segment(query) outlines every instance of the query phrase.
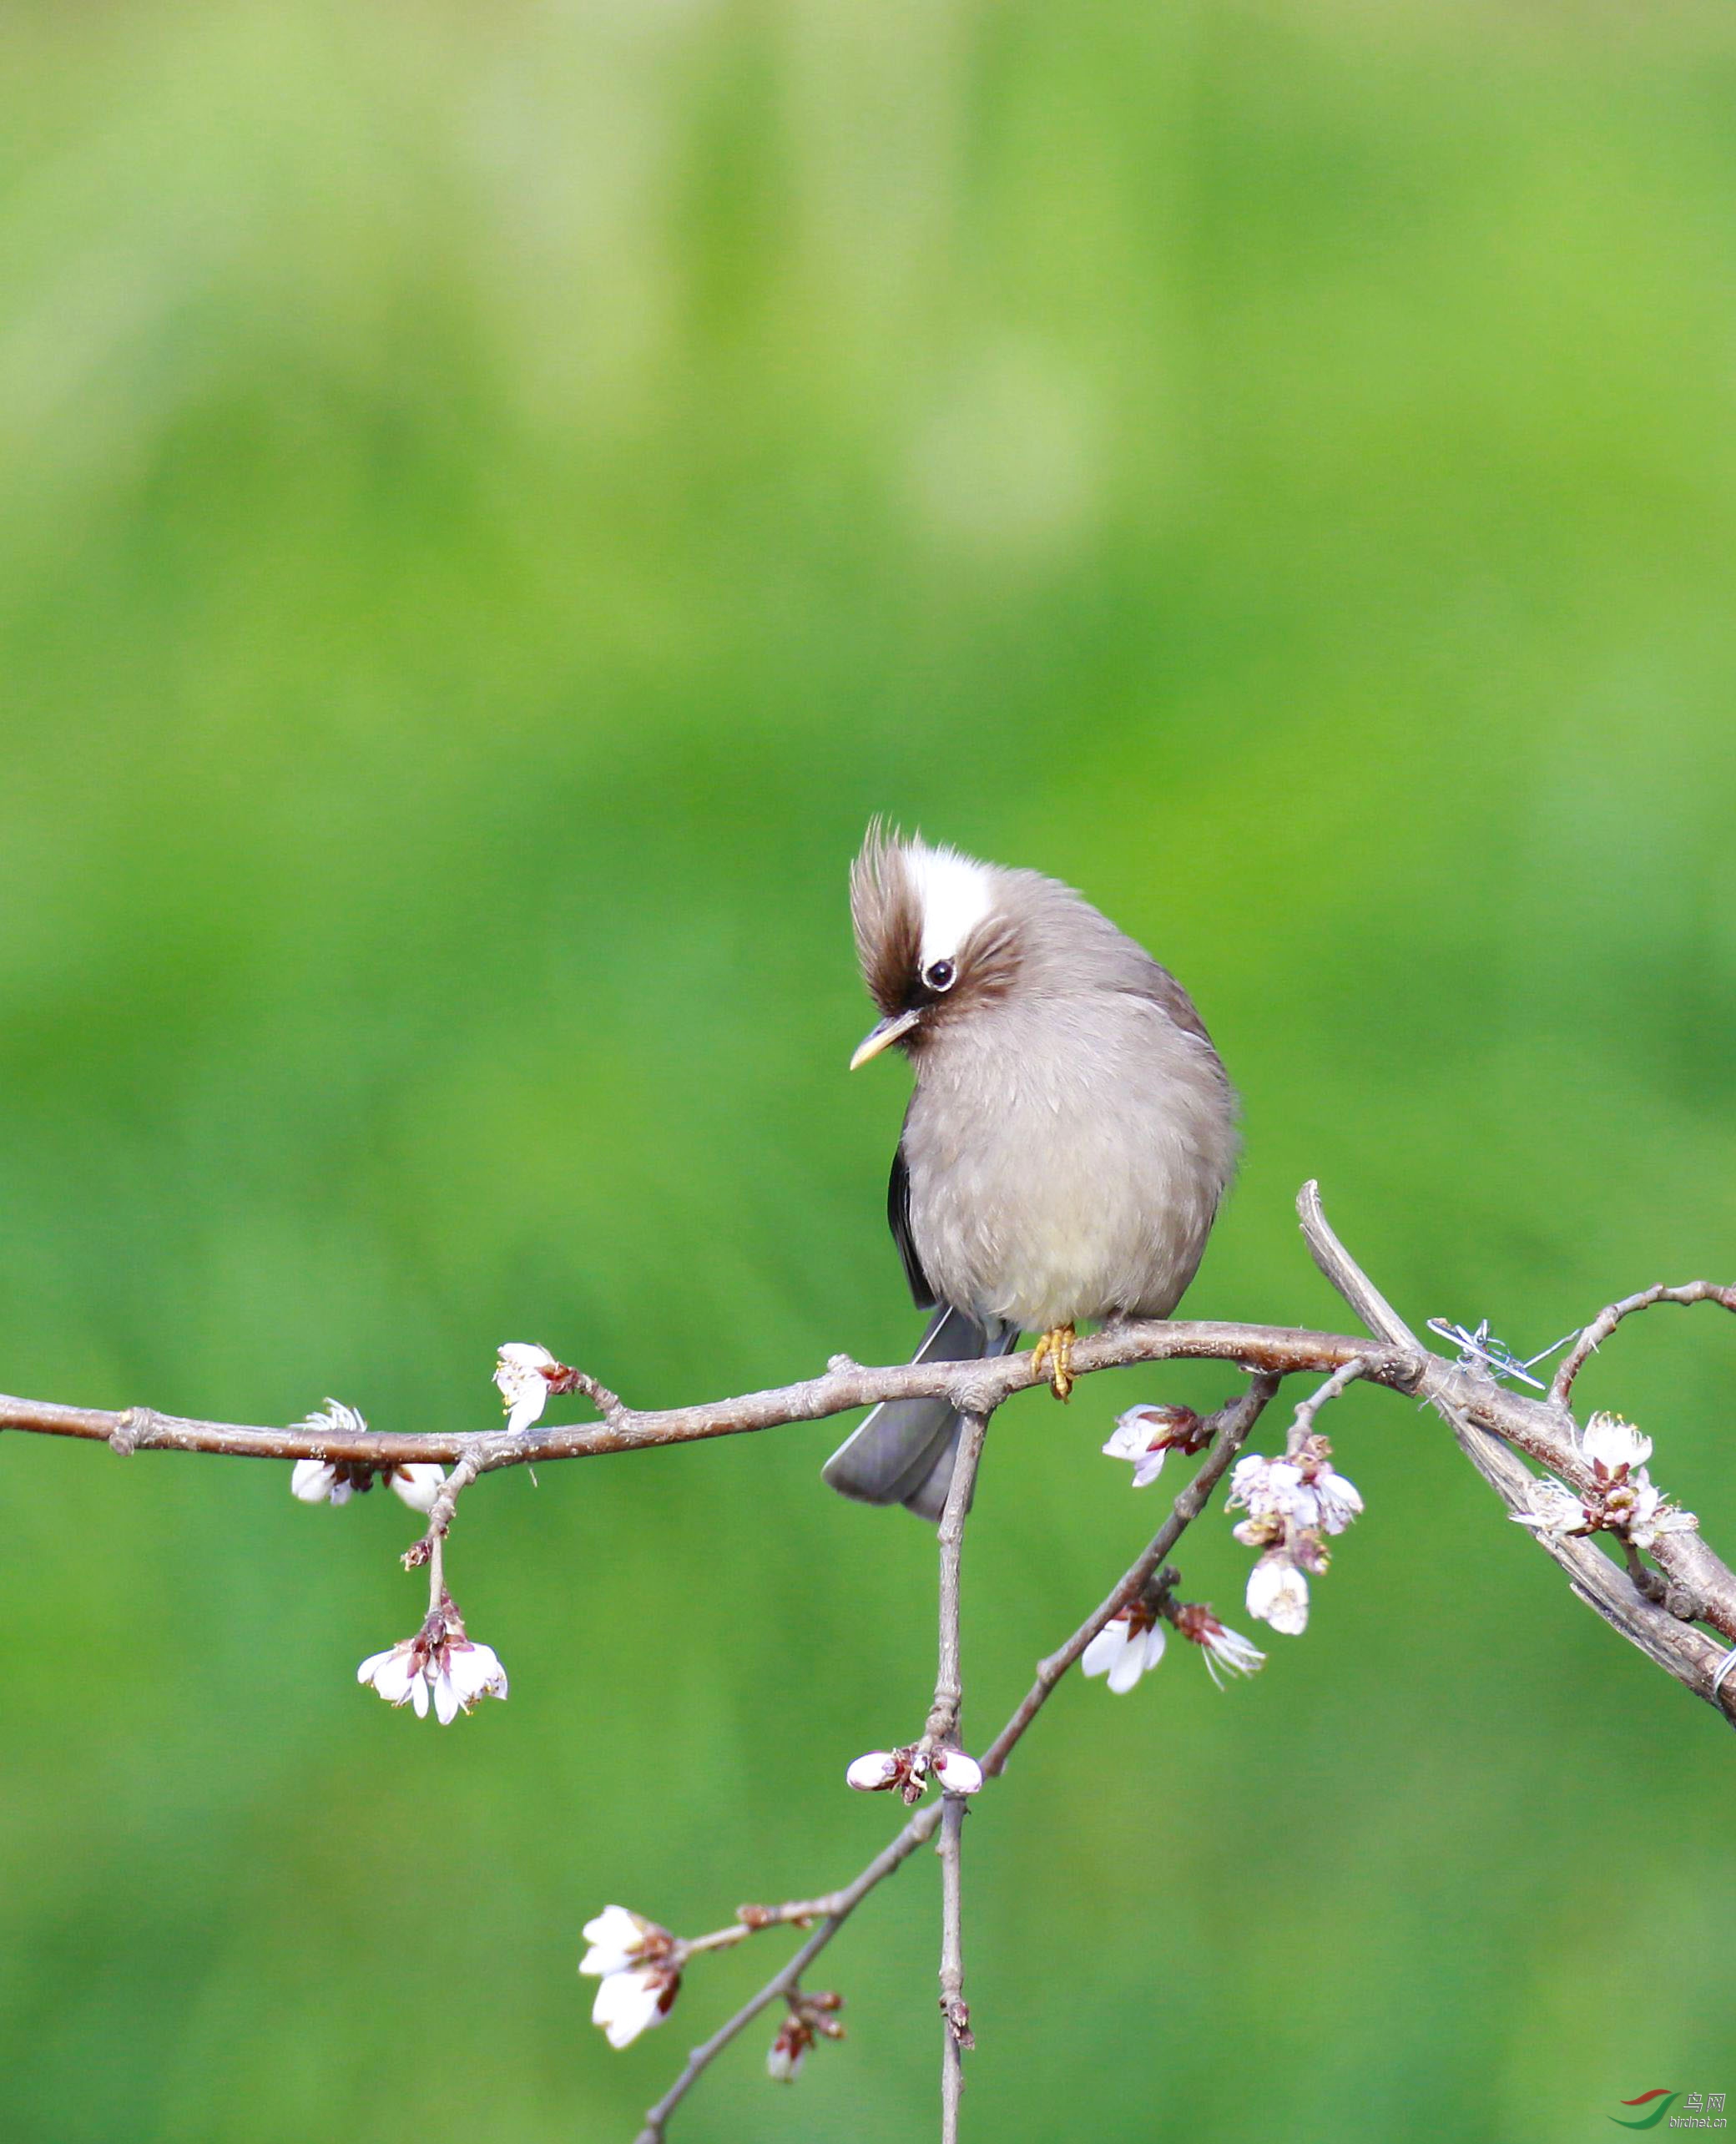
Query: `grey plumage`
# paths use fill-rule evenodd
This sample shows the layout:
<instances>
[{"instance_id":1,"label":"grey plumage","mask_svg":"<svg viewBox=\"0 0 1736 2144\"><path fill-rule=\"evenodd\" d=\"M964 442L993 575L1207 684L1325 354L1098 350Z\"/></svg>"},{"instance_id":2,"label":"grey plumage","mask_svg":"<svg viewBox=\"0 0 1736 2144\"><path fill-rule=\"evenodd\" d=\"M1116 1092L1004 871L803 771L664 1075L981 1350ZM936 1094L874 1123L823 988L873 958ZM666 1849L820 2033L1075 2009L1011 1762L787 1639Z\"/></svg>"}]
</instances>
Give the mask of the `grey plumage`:
<instances>
[{"instance_id":1,"label":"grey plumage","mask_svg":"<svg viewBox=\"0 0 1736 2144\"><path fill-rule=\"evenodd\" d=\"M851 875L852 913L864 976L883 1017L853 1062L896 1042L911 1057L916 1082L893 1167L888 1213L917 1304L939 1307L918 1359L967 1360L1010 1350L1021 1332L1045 1333L1085 1319L1169 1314L1194 1276L1237 1154L1234 1096L1199 1014L1178 981L1074 891L1033 871L1002 869L872 830ZM937 1516L950 1479L958 1422L943 1401L902 1401L877 1409L825 1465L825 1480L845 1494Z\"/></svg>"}]
</instances>

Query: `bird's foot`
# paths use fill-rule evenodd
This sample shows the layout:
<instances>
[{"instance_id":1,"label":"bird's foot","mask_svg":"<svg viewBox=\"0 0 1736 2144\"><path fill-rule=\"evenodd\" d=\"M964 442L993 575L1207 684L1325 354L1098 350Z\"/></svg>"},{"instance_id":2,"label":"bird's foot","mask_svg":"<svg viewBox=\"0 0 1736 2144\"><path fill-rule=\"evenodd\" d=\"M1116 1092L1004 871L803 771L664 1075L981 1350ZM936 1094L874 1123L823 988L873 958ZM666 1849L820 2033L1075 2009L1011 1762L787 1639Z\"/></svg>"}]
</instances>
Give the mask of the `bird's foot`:
<instances>
[{"instance_id":1,"label":"bird's foot","mask_svg":"<svg viewBox=\"0 0 1736 2144\"><path fill-rule=\"evenodd\" d=\"M1051 1387L1057 1399L1064 1401L1069 1397L1073 1384L1071 1364L1076 1334L1074 1325L1068 1322L1042 1334L1032 1357L1033 1373L1041 1375L1047 1365Z\"/></svg>"}]
</instances>

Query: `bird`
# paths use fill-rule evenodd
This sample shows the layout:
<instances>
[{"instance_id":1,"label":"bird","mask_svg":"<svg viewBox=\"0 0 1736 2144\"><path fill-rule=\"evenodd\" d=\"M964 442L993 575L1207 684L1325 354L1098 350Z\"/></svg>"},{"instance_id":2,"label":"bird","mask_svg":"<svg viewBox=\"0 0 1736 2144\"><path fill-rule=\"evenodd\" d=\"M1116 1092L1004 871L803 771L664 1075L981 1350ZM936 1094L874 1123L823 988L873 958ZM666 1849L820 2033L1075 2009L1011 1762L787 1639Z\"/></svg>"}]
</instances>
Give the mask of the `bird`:
<instances>
[{"instance_id":1,"label":"bird","mask_svg":"<svg viewBox=\"0 0 1736 2144\"><path fill-rule=\"evenodd\" d=\"M850 872L850 912L862 976L881 1017L850 1059L852 1072L895 1046L909 1059L915 1082L890 1173L887 1216L916 1305L933 1314L915 1360L964 1361L1004 1355L1037 1334L1032 1365L1061 1400L1072 1390L1071 1349L1081 1322L1169 1316L1193 1279L1239 1158L1238 1100L1195 1003L1175 976L1071 887L1033 870L999 866L873 822ZM914 1398L878 1405L823 1466L823 1479L848 1498L906 1508L937 1522L952 1478L962 1421L945 1398Z\"/></svg>"}]
</instances>

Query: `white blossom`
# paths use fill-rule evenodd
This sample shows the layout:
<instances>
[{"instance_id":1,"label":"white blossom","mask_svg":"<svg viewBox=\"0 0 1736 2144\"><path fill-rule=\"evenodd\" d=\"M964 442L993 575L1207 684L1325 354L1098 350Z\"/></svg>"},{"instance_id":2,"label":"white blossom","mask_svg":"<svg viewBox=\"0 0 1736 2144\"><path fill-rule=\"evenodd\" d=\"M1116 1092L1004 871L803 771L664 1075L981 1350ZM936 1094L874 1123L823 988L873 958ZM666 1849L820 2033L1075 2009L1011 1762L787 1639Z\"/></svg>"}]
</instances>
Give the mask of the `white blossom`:
<instances>
[{"instance_id":1,"label":"white blossom","mask_svg":"<svg viewBox=\"0 0 1736 2144\"><path fill-rule=\"evenodd\" d=\"M1257 1619L1268 1622L1281 1635L1300 1635L1306 1627L1309 1608L1309 1591L1306 1577L1288 1556L1279 1551L1269 1551L1255 1565L1248 1582L1246 1601L1247 1612Z\"/></svg>"},{"instance_id":2,"label":"white blossom","mask_svg":"<svg viewBox=\"0 0 1736 2144\"><path fill-rule=\"evenodd\" d=\"M550 1392L546 1371L560 1368L558 1360L546 1349L536 1344L509 1343L500 1347L493 1380L501 1392L508 1418L507 1432L517 1435L532 1425L542 1415Z\"/></svg>"},{"instance_id":3,"label":"white blossom","mask_svg":"<svg viewBox=\"0 0 1736 2144\"><path fill-rule=\"evenodd\" d=\"M580 1962L579 1971L601 1979L592 2014L593 2022L604 2030L612 2047L623 2048L645 2030L663 2021L679 1988L679 1969L672 1962L676 1950L675 1939L664 1927L618 1904L611 1904L585 1925L583 1932L589 1946Z\"/></svg>"},{"instance_id":4,"label":"white blossom","mask_svg":"<svg viewBox=\"0 0 1736 2144\"><path fill-rule=\"evenodd\" d=\"M611 2047L623 2050L646 2030L664 2022L679 1989L679 1975L666 1967L651 1966L608 1974L600 1982L592 2011L592 2022L603 2030Z\"/></svg>"},{"instance_id":5,"label":"white blossom","mask_svg":"<svg viewBox=\"0 0 1736 2144\"><path fill-rule=\"evenodd\" d=\"M1586 1459L1612 1476L1622 1468L1635 1469L1643 1467L1652 1456L1653 1440L1615 1415L1598 1412L1588 1420L1583 1433L1582 1449Z\"/></svg>"},{"instance_id":6,"label":"white blossom","mask_svg":"<svg viewBox=\"0 0 1736 2144\"><path fill-rule=\"evenodd\" d=\"M1581 1499L1552 1476L1532 1476L1526 1486L1530 1511L1509 1514L1514 1522L1557 1536L1586 1531L1586 1513Z\"/></svg>"},{"instance_id":7,"label":"white blossom","mask_svg":"<svg viewBox=\"0 0 1736 2144\"><path fill-rule=\"evenodd\" d=\"M1158 1478L1171 1449L1190 1452L1202 1450L1204 1435L1199 1416L1190 1408L1142 1403L1124 1411L1118 1419L1113 1432L1102 1448L1103 1455L1133 1464L1133 1487L1143 1489Z\"/></svg>"},{"instance_id":8,"label":"white blossom","mask_svg":"<svg viewBox=\"0 0 1736 2144\"><path fill-rule=\"evenodd\" d=\"M1661 1536L1698 1527L1697 1516L1673 1506L1632 1455L1643 1448L1648 1454L1651 1443L1611 1416L1598 1416L1587 1428L1586 1445L1594 1460L1595 1481L1582 1493L1576 1493L1551 1476L1532 1477L1527 1487L1530 1511L1511 1514L1515 1521L1557 1539L1607 1530L1649 1551ZM1599 1435L1597 1452L1592 1453L1591 1426L1612 1424Z\"/></svg>"},{"instance_id":9,"label":"white blossom","mask_svg":"<svg viewBox=\"0 0 1736 2144\"><path fill-rule=\"evenodd\" d=\"M365 1418L359 1410L328 1395L323 1409L312 1411L292 1427L347 1436L365 1434L368 1426Z\"/></svg>"},{"instance_id":10,"label":"white blossom","mask_svg":"<svg viewBox=\"0 0 1736 2144\"><path fill-rule=\"evenodd\" d=\"M1223 1674L1250 1675L1264 1666L1267 1656L1248 1638L1226 1627L1202 1604L1182 1604L1175 1610L1174 1622L1178 1633L1203 1649L1208 1670L1216 1687L1223 1687Z\"/></svg>"},{"instance_id":11,"label":"white blossom","mask_svg":"<svg viewBox=\"0 0 1736 2144\"><path fill-rule=\"evenodd\" d=\"M507 1676L493 1649L469 1640L449 1597L431 1614L416 1636L362 1661L356 1673L359 1683L371 1686L395 1708L410 1702L419 1718L426 1717L431 1703L440 1723L450 1723L461 1711L468 1713L485 1694L504 1699L508 1694Z\"/></svg>"},{"instance_id":12,"label":"white blossom","mask_svg":"<svg viewBox=\"0 0 1736 2144\"><path fill-rule=\"evenodd\" d=\"M767 2054L767 2076L778 2082L794 2081L818 2036L835 2039L842 2036L844 2029L835 2014L841 2005L841 1997L829 1992L791 1997L792 2005Z\"/></svg>"},{"instance_id":13,"label":"white blossom","mask_svg":"<svg viewBox=\"0 0 1736 2144\"><path fill-rule=\"evenodd\" d=\"M295 1462L291 1478L291 1492L298 1500L313 1503L329 1501L336 1507L347 1502L358 1485L355 1472L345 1465L310 1458ZM310 1412L291 1427L310 1431L345 1435L365 1434L368 1425L360 1411L328 1395L323 1409ZM365 1486L371 1476L364 1471L361 1486Z\"/></svg>"},{"instance_id":14,"label":"white blossom","mask_svg":"<svg viewBox=\"0 0 1736 2144\"><path fill-rule=\"evenodd\" d=\"M1144 1610L1137 1614L1125 1610L1104 1626L1090 1642L1079 1660L1085 1676L1105 1675L1110 1692L1121 1695L1133 1689L1143 1673L1156 1667L1163 1654L1168 1630L1162 1620L1144 1621Z\"/></svg>"},{"instance_id":15,"label":"white blossom","mask_svg":"<svg viewBox=\"0 0 1736 2144\"><path fill-rule=\"evenodd\" d=\"M949 1748L941 1752L932 1760L931 1770L944 1792L962 1796L972 1795L983 1785L983 1773L977 1762L961 1749Z\"/></svg>"}]
</instances>

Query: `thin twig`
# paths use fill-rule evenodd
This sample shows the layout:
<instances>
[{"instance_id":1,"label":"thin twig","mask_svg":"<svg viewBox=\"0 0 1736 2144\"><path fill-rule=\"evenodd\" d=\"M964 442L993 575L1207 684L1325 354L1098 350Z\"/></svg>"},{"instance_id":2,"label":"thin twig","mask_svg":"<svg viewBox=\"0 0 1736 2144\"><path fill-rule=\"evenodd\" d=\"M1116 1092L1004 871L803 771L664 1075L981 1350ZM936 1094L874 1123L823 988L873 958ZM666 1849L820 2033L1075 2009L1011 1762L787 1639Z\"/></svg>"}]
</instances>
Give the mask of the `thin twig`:
<instances>
[{"instance_id":1,"label":"thin twig","mask_svg":"<svg viewBox=\"0 0 1736 2144\"><path fill-rule=\"evenodd\" d=\"M1299 1404L1286 1437L1286 1450L1294 1455L1314 1431L1315 1420L1323 1408L1341 1395L1351 1384L1368 1375L1368 1358L1360 1357L1340 1366L1307 1398Z\"/></svg>"},{"instance_id":2,"label":"thin twig","mask_svg":"<svg viewBox=\"0 0 1736 2144\"><path fill-rule=\"evenodd\" d=\"M986 1778L1001 1774L1012 1752L1069 1667L1079 1659L1097 1634L1138 1594L1205 1506L1214 1487L1237 1455L1279 1385L1275 1375L1256 1375L1247 1391L1220 1409L1207 1423L1214 1439L1199 1470L1177 1496L1163 1526L1102 1602L1063 1643L1038 1663L1033 1683L980 1760Z\"/></svg>"},{"instance_id":3,"label":"thin twig","mask_svg":"<svg viewBox=\"0 0 1736 2144\"><path fill-rule=\"evenodd\" d=\"M960 1797L947 1795L943 1802L938 1853L941 1865L941 1910L942 1937L940 1975L940 2005L942 2020L941 2144L958 2144L964 2052L976 2045L963 1994L961 1833L967 1805Z\"/></svg>"},{"instance_id":4,"label":"thin twig","mask_svg":"<svg viewBox=\"0 0 1736 2144\"><path fill-rule=\"evenodd\" d=\"M762 1985L714 2034L691 2051L685 2066L669 2089L648 2112L635 2144L661 2144L671 2114L716 2057L769 2005L795 1990L809 1965L831 1940L858 1904L932 1835L942 1814L942 1803L937 1801L919 1810L852 1882L823 1901L825 1914L820 1926L778 1973ZM779 1917L772 1909L765 1925Z\"/></svg>"},{"instance_id":5,"label":"thin twig","mask_svg":"<svg viewBox=\"0 0 1736 2144\"><path fill-rule=\"evenodd\" d=\"M1066 1641L1038 1665L1036 1681L1002 1727L981 1762L986 1778L1003 1773L1008 1757L1066 1672L1102 1628L1138 1592L1195 1518L1279 1387L1276 1376L1259 1375L1247 1390L1210 1418L1214 1439L1195 1475L1177 1496L1162 1526L1103 1600ZM749 1930L820 1922L812 1936L718 2031L691 2051L680 2076L648 2114L635 2144L661 2144L669 2116L713 2061L768 2005L794 1991L803 1974L858 1904L932 1835L955 1797L947 1796L921 1809L850 1884L832 1893L780 1905L744 1904L737 1916Z\"/></svg>"},{"instance_id":6,"label":"thin twig","mask_svg":"<svg viewBox=\"0 0 1736 2144\"><path fill-rule=\"evenodd\" d=\"M1609 1305L1579 1335L1557 1370L1548 1395L1554 1404L1565 1407L1568 1403L1574 1381L1587 1360L1626 1317L1663 1302L1687 1305L1705 1301L1715 1302L1736 1313L1736 1289L1701 1280L1675 1286L1656 1285Z\"/></svg>"},{"instance_id":7,"label":"thin twig","mask_svg":"<svg viewBox=\"0 0 1736 2144\"><path fill-rule=\"evenodd\" d=\"M955 1743L960 1730L963 1696L961 1637L961 1572L963 1538L987 1426L986 1415L964 1417L951 1480L938 1528L939 1563L937 1670L934 1696L923 1743L929 1752ZM939 1978L942 2020L941 2144L957 2144L963 2054L974 2043L963 1994L961 1833L967 1804L961 1796L945 1795L938 1851L941 1861L942 1928Z\"/></svg>"}]
</instances>

